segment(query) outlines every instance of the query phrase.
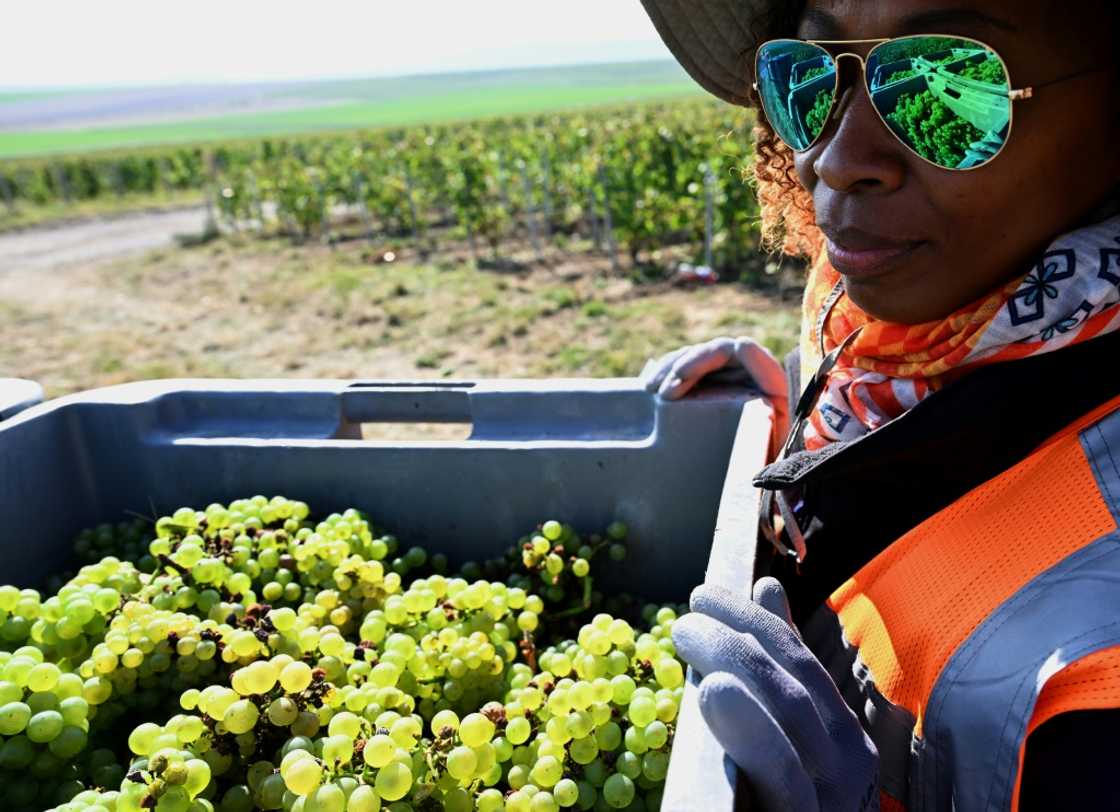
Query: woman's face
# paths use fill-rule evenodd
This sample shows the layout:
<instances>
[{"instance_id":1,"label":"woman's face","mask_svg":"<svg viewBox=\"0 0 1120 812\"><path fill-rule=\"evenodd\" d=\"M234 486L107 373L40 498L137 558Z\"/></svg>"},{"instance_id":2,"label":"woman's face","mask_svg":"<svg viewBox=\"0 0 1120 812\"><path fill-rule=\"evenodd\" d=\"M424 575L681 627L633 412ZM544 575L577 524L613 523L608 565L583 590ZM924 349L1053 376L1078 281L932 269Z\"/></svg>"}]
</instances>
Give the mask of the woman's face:
<instances>
[{"instance_id":1,"label":"woman's face","mask_svg":"<svg viewBox=\"0 0 1120 812\"><path fill-rule=\"evenodd\" d=\"M906 324L939 319L1028 270L1027 265L1051 240L1088 214L1120 179L1116 73L1105 69L1036 89L1033 99L1014 102L1012 128L1005 148L990 164L970 171L950 171L933 166L908 150L888 131L873 108L854 59L840 59L843 88L852 87L845 104L813 147L795 157L799 178L813 196L817 223L831 242L848 251L872 250L884 241L917 243L901 256L865 273L843 265L842 255L830 244L832 264L843 274L848 294L857 305L877 318ZM1034 85L1089 68L1111 66L1117 14L1107 8L1114 0L941 0L809 0L798 31L800 38L839 40L881 38L920 33L948 33L975 38L992 46L1004 59L1014 88ZM829 46L833 52L852 51L865 56L872 45Z\"/></svg>"}]
</instances>

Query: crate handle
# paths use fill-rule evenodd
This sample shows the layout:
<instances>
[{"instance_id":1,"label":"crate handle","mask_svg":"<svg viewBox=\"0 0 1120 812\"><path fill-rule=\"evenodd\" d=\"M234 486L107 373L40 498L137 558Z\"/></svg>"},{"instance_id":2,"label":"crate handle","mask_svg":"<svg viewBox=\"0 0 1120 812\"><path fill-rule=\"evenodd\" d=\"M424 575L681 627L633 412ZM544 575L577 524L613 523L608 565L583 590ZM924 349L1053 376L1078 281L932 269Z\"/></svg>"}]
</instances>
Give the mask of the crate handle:
<instances>
[{"instance_id":1,"label":"crate handle","mask_svg":"<svg viewBox=\"0 0 1120 812\"><path fill-rule=\"evenodd\" d=\"M345 422L355 424L380 422L407 423L473 423L469 391L475 387L475 382L411 381L355 381L342 394L342 415Z\"/></svg>"}]
</instances>

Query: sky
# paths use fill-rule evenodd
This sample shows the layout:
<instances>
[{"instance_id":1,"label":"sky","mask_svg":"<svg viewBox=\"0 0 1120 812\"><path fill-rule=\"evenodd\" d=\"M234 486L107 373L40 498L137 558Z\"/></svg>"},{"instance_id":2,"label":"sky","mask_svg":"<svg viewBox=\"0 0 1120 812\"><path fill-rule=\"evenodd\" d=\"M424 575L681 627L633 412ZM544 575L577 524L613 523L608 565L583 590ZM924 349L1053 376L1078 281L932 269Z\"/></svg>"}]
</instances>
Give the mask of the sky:
<instances>
[{"instance_id":1,"label":"sky","mask_svg":"<svg viewBox=\"0 0 1120 812\"><path fill-rule=\"evenodd\" d=\"M19 0L7 3L0 19L6 32L0 54L0 88L29 88L213 82L236 82L396 75L536 65L550 65L671 58L638 0L191 0Z\"/></svg>"}]
</instances>

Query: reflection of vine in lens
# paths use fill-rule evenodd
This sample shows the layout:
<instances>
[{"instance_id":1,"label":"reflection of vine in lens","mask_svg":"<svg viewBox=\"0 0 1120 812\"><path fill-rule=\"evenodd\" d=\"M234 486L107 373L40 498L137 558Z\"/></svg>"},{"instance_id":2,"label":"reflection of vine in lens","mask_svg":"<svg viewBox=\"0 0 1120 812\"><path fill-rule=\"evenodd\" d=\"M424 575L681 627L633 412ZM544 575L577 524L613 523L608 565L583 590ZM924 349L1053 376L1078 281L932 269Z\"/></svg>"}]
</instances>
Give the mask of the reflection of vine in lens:
<instances>
[{"instance_id":1,"label":"reflection of vine in lens","mask_svg":"<svg viewBox=\"0 0 1120 812\"><path fill-rule=\"evenodd\" d=\"M811 109L806 113L805 122L811 138L815 138L824 127L832 102L833 94L832 90L823 90L818 93Z\"/></svg>"},{"instance_id":2,"label":"reflection of vine in lens","mask_svg":"<svg viewBox=\"0 0 1120 812\"><path fill-rule=\"evenodd\" d=\"M818 76L827 74L832 72L833 68L825 66L818 66L805 71L800 80L799 84L802 84Z\"/></svg>"},{"instance_id":3,"label":"reflection of vine in lens","mask_svg":"<svg viewBox=\"0 0 1120 812\"><path fill-rule=\"evenodd\" d=\"M895 110L885 117L901 127L909 144L923 157L943 167L957 167L963 160L969 144L982 138L984 133L959 116L927 90L917 94L901 94Z\"/></svg>"},{"instance_id":4,"label":"reflection of vine in lens","mask_svg":"<svg viewBox=\"0 0 1120 812\"><path fill-rule=\"evenodd\" d=\"M887 63L908 58L913 58L941 52L954 47L970 47L972 44L959 40L940 37L908 37L901 40L880 45L876 50L880 63Z\"/></svg>"},{"instance_id":5,"label":"reflection of vine in lens","mask_svg":"<svg viewBox=\"0 0 1120 812\"><path fill-rule=\"evenodd\" d=\"M963 78L975 80L998 85L1006 84L1006 77L1001 62L994 56L990 56L981 63L969 65L960 71L959 75Z\"/></svg>"}]
</instances>

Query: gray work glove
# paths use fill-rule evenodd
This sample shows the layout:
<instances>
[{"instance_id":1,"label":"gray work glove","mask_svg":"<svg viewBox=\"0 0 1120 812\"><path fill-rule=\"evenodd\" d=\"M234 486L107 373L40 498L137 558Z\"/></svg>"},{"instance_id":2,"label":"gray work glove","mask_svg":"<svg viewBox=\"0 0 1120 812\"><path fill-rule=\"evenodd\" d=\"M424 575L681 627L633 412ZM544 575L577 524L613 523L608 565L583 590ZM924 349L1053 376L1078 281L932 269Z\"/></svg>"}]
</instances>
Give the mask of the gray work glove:
<instances>
[{"instance_id":1,"label":"gray work glove","mask_svg":"<svg viewBox=\"0 0 1120 812\"><path fill-rule=\"evenodd\" d=\"M968 167L983 163L991 159L1002 148L1004 141L997 133L987 132L980 140L970 143L965 153L961 166Z\"/></svg>"},{"instance_id":2,"label":"gray work glove","mask_svg":"<svg viewBox=\"0 0 1120 812\"><path fill-rule=\"evenodd\" d=\"M702 585L691 594L691 611L673 624L672 634L678 653L703 675L699 690L700 711L718 741L747 777L764 812L795 809L799 812L861 812L880 809L877 750L823 667L803 643L792 622L784 590L775 578L765 577L755 585L753 602L722 587Z\"/></svg>"},{"instance_id":3,"label":"gray work glove","mask_svg":"<svg viewBox=\"0 0 1120 812\"><path fill-rule=\"evenodd\" d=\"M788 431L789 413L786 375L781 363L762 345L747 337L719 337L704 343L686 346L654 359L648 360L639 376L648 391L655 391L663 398L673 400L681 398L705 377L725 383L752 385L759 389L774 410L774 447L780 444Z\"/></svg>"}]
</instances>

